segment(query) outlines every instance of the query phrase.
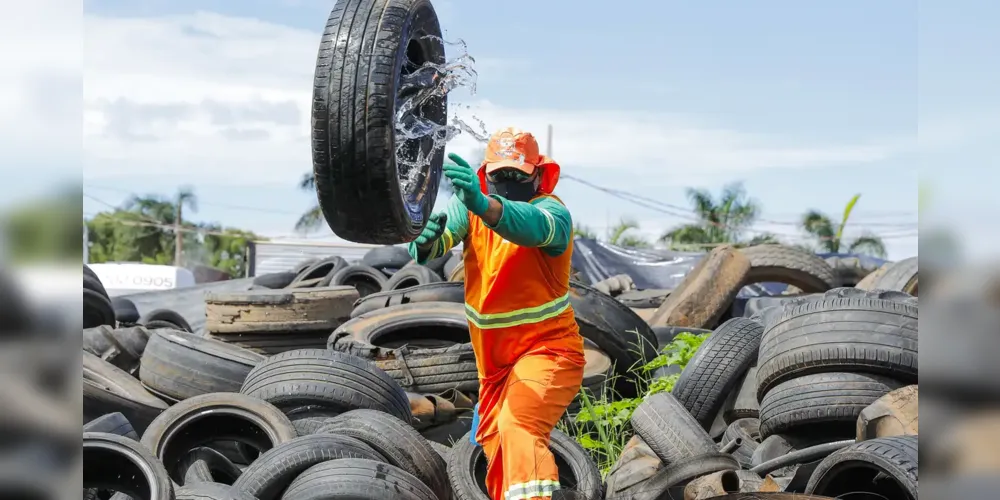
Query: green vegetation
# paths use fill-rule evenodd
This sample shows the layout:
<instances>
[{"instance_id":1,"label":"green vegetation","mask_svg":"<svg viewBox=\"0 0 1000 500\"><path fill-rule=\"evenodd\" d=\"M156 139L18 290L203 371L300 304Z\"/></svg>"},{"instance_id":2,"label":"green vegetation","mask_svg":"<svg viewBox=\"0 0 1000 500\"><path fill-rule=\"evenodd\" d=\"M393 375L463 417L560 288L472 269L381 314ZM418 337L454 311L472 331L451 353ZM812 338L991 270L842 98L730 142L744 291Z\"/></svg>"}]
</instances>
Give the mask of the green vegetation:
<instances>
[{"instance_id":1,"label":"green vegetation","mask_svg":"<svg viewBox=\"0 0 1000 500\"><path fill-rule=\"evenodd\" d=\"M660 241L673 249L699 251L718 244L733 244L739 246L747 246L768 243L778 243L773 235L763 234L747 239L745 234L757 219L761 210L759 203L748 196L742 184L735 183L725 186L717 200L709 191L702 189L687 189L687 195L698 221L673 228L662 235Z\"/></svg>"},{"instance_id":2,"label":"green vegetation","mask_svg":"<svg viewBox=\"0 0 1000 500\"><path fill-rule=\"evenodd\" d=\"M183 207L195 212L198 200L191 189L181 189L175 196L168 198L155 195L132 197L120 207L98 213L86 222L90 263L117 262L138 262L150 264L175 265L190 267L198 264L210 266L223 271L235 278L246 276L246 248L249 241L264 239L249 231L226 227L213 223L203 223L180 219Z\"/></svg>"},{"instance_id":3,"label":"green vegetation","mask_svg":"<svg viewBox=\"0 0 1000 500\"><path fill-rule=\"evenodd\" d=\"M572 422L564 420L558 428L574 437L592 456L605 477L620 455L625 445L633 434L630 422L631 414L645 398L657 393L671 391L680 374L676 374L649 380L652 372L664 366L677 366L683 369L709 334L697 335L687 332L677 334L671 343L661 348L659 356L644 365L632 369L639 375L641 398L620 398L613 389L614 380L609 378L603 394L593 395L581 390L581 409Z\"/></svg>"},{"instance_id":4,"label":"green vegetation","mask_svg":"<svg viewBox=\"0 0 1000 500\"><path fill-rule=\"evenodd\" d=\"M845 205L840 224L834 223L830 217L816 210L811 210L804 214L802 221L802 228L817 240L817 247L825 252L838 253L844 250L849 253L866 254L880 258L886 258L886 250L883 242L879 237L866 232L849 243L843 242L844 230L851 214L861 195L857 194Z\"/></svg>"}]
</instances>

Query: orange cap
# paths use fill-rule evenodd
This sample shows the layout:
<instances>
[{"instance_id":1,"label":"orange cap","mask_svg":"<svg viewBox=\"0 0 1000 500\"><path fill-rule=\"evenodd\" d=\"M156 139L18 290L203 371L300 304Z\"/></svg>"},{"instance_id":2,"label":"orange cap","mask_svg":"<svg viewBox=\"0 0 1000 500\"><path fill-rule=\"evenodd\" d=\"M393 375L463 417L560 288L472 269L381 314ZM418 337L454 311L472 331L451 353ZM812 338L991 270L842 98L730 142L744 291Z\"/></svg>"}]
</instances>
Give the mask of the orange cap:
<instances>
[{"instance_id":1,"label":"orange cap","mask_svg":"<svg viewBox=\"0 0 1000 500\"><path fill-rule=\"evenodd\" d=\"M529 175L533 173L542 160L540 156L537 142L532 134L513 127L509 127L498 131L492 135L487 145L484 163L486 173L491 173L502 168L515 168Z\"/></svg>"}]
</instances>

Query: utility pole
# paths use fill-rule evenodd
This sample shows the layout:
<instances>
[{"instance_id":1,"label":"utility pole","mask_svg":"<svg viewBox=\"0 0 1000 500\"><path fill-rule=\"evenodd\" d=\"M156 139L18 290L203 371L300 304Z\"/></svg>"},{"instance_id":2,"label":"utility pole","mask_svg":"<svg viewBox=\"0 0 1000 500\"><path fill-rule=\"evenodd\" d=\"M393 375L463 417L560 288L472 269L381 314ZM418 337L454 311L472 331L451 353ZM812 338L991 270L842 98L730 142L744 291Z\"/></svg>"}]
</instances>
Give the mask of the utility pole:
<instances>
[{"instance_id":1,"label":"utility pole","mask_svg":"<svg viewBox=\"0 0 1000 500\"><path fill-rule=\"evenodd\" d=\"M550 158L552 157L552 146L553 132L553 128L550 123L547 127L546 155Z\"/></svg>"},{"instance_id":2,"label":"utility pole","mask_svg":"<svg viewBox=\"0 0 1000 500\"><path fill-rule=\"evenodd\" d=\"M176 205L176 215L174 227L175 235L175 249L174 266L181 267L182 245L183 238L181 230L182 214L182 207L184 200L182 195L178 194Z\"/></svg>"}]
</instances>

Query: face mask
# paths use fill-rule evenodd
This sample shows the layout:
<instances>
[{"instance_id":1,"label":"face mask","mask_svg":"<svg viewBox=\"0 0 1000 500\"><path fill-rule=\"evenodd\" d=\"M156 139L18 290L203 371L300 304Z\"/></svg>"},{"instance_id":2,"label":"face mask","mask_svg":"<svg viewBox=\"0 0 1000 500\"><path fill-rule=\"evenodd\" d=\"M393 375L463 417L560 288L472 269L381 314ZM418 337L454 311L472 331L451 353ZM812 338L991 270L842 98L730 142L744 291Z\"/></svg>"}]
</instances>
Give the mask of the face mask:
<instances>
[{"instance_id":1,"label":"face mask","mask_svg":"<svg viewBox=\"0 0 1000 500\"><path fill-rule=\"evenodd\" d=\"M507 172L502 171L487 177L487 189L490 194L497 195L511 201L528 202L536 195L540 182L540 178L538 175L528 176L519 171Z\"/></svg>"}]
</instances>

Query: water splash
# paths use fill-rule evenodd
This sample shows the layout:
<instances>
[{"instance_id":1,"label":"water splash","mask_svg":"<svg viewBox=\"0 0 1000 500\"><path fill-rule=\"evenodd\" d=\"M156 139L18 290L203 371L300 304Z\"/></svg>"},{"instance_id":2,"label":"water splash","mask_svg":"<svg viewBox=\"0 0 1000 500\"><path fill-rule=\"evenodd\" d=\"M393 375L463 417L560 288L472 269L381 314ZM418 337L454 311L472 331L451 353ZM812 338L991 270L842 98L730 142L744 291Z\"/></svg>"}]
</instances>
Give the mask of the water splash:
<instances>
[{"instance_id":1,"label":"water splash","mask_svg":"<svg viewBox=\"0 0 1000 500\"><path fill-rule=\"evenodd\" d=\"M440 98L459 88L467 88L471 95L475 95L478 74L474 67L475 59L468 53L466 43L460 39L451 43L439 37L427 36L453 49L445 52L458 52L457 56L447 60L443 64L425 63L402 78L398 93L403 99L394 116L395 138L395 153L402 189L407 192L418 187L424 170L449 141L464 132L480 142L486 142L489 136L482 121L473 116L471 125L457 116L452 116L450 124L446 117L443 124L437 123L427 116L427 111L435 112L439 115L442 110L434 108Z\"/></svg>"}]
</instances>

